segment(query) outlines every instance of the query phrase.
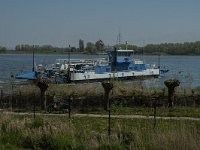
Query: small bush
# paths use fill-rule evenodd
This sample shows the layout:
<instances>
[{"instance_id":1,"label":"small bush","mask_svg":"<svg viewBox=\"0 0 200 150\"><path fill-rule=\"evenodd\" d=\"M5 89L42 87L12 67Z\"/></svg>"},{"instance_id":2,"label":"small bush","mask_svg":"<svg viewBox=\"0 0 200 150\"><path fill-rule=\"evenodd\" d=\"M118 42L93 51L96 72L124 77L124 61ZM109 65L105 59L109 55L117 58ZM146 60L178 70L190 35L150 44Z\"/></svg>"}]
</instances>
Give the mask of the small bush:
<instances>
[{"instance_id":1,"label":"small bush","mask_svg":"<svg viewBox=\"0 0 200 150\"><path fill-rule=\"evenodd\" d=\"M125 148L123 145L114 143L104 143L100 145L99 150L124 150Z\"/></svg>"},{"instance_id":2,"label":"small bush","mask_svg":"<svg viewBox=\"0 0 200 150\"><path fill-rule=\"evenodd\" d=\"M40 117L36 117L38 118L35 118L30 127L31 128L37 128L45 126L44 125L44 120Z\"/></svg>"}]
</instances>

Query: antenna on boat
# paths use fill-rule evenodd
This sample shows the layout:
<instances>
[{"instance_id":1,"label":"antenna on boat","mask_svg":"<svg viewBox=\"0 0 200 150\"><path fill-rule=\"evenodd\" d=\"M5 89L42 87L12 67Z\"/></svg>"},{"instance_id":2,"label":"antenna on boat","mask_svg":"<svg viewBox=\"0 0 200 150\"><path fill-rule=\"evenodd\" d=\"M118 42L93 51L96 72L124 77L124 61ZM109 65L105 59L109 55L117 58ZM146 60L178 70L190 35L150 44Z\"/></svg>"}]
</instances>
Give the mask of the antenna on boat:
<instances>
[{"instance_id":1,"label":"antenna on boat","mask_svg":"<svg viewBox=\"0 0 200 150\"><path fill-rule=\"evenodd\" d=\"M160 51L159 49L158 58L158 69L160 69Z\"/></svg>"},{"instance_id":2,"label":"antenna on boat","mask_svg":"<svg viewBox=\"0 0 200 150\"><path fill-rule=\"evenodd\" d=\"M121 41L121 32L119 27L119 34L117 36L117 43L120 47Z\"/></svg>"},{"instance_id":3,"label":"antenna on boat","mask_svg":"<svg viewBox=\"0 0 200 150\"><path fill-rule=\"evenodd\" d=\"M67 76L67 82L70 82L71 77L70 76L70 55L71 49L69 44L68 58L68 69L67 74L68 78Z\"/></svg>"},{"instance_id":4,"label":"antenna on boat","mask_svg":"<svg viewBox=\"0 0 200 150\"><path fill-rule=\"evenodd\" d=\"M70 65L70 54L71 48L70 50L70 46L69 44L69 48L68 57L68 65Z\"/></svg>"},{"instance_id":5,"label":"antenna on boat","mask_svg":"<svg viewBox=\"0 0 200 150\"><path fill-rule=\"evenodd\" d=\"M146 42L144 38L143 42L142 46L143 44L142 49L142 59L145 63L145 57L146 53L145 52Z\"/></svg>"},{"instance_id":6,"label":"antenna on boat","mask_svg":"<svg viewBox=\"0 0 200 150\"><path fill-rule=\"evenodd\" d=\"M126 40L126 49L127 51L128 42Z\"/></svg>"},{"instance_id":7,"label":"antenna on boat","mask_svg":"<svg viewBox=\"0 0 200 150\"><path fill-rule=\"evenodd\" d=\"M118 38L118 43L120 46L121 42L121 33L119 33Z\"/></svg>"},{"instance_id":8,"label":"antenna on boat","mask_svg":"<svg viewBox=\"0 0 200 150\"><path fill-rule=\"evenodd\" d=\"M34 52L34 48L35 48L33 44L33 55L32 62L33 60L32 64L33 62L32 66L33 64L32 68L32 71L35 72L35 63Z\"/></svg>"}]
</instances>

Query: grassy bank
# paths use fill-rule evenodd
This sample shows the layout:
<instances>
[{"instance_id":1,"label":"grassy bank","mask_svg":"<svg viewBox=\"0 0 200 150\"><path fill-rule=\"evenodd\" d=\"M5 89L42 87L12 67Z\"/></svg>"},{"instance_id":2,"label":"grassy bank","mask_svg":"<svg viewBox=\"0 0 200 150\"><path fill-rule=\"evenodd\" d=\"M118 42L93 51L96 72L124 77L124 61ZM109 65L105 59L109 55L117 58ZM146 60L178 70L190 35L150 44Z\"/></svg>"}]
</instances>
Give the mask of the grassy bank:
<instances>
[{"instance_id":1,"label":"grassy bank","mask_svg":"<svg viewBox=\"0 0 200 150\"><path fill-rule=\"evenodd\" d=\"M153 120L133 119L111 119L111 132L110 139L107 133L107 119L103 118L76 117L72 118L70 126L66 117L62 116L37 116L35 120L31 117L26 115L22 116L3 114L0 114L0 148L3 149L177 149L191 149L195 150L200 148L200 127L199 129L200 122L196 121L186 121L164 120L158 120L156 128L153 128Z\"/></svg>"},{"instance_id":2,"label":"grassy bank","mask_svg":"<svg viewBox=\"0 0 200 150\"><path fill-rule=\"evenodd\" d=\"M160 119L156 121L156 126L154 129L154 120L136 119L123 119L111 118L111 134L109 138L108 134L108 118L102 118L78 117L73 116L70 123L69 122L67 115L58 115L54 116L37 114L35 120L32 115L22 115L5 113L6 109L13 111L23 110L31 113L35 104L37 112L41 112L40 107L40 93L39 88L34 85L22 85L18 86L13 86L13 91L9 94L3 93L1 96L1 104L5 102L9 106L0 113L0 149L86 149L171 149L200 149L200 121L166 120ZM110 96L111 104L111 115L141 115L150 116L154 114L154 109L151 107L153 102L157 101L157 116L179 116L200 117L199 101L200 89L187 89L177 88L175 93L174 102L175 106L169 109L167 106L167 88L143 88L140 83L134 84L127 84L123 82L115 82ZM64 100L68 100L70 95L72 99L72 113L82 113L107 114L108 112L104 110L102 105L104 92L101 84L91 84L86 84L69 85L63 84L50 84L46 94L47 103L52 102L55 95L60 97Z\"/></svg>"},{"instance_id":3,"label":"grassy bank","mask_svg":"<svg viewBox=\"0 0 200 150\"><path fill-rule=\"evenodd\" d=\"M116 81L118 82L114 82L114 87L110 95L111 104L113 108L117 108L119 113L121 108L132 108L139 107L152 108L152 104L156 102L157 106L164 108L168 106L168 94L167 88L163 87L164 88L145 88L139 83L134 83L128 84L124 82ZM85 111L92 110L98 110L99 108L103 108L104 98L104 90L101 83L87 83L85 84L71 84L73 85L65 84L50 84L46 92L46 96L47 104L52 103L55 97L55 96L60 98L60 100L67 101L69 100L69 95L71 98L73 108L79 108ZM8 94L2 92L0 98L1 102L6 104L6 107L10 107L11 104L14 109L16 107L25 108L28 110L32 109L34 103L38 108L41 103L40 95L40 91L38 87L34 85L13 85L13 91ZM200 106L200 88L190 89L185 89L178 87L175 92L174 99L174 105L177 107L191 107L195 108Z\"/></svg>"}]
</instances>

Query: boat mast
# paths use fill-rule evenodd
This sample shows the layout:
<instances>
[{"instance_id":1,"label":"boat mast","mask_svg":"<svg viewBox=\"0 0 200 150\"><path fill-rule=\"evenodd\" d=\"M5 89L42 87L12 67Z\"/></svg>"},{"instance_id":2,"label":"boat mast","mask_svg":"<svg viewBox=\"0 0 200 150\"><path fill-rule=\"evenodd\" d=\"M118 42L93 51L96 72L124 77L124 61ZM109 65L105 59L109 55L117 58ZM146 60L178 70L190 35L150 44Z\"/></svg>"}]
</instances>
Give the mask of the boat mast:
<instances>
[{"instance_id":1,"label":"boat mast","mask_svg":"<svg viewBox=\"0 0 200 150\"><path fill-rule=\"evenodd\" d=\"M158 60L158 69L160 69L160 51L159 49Z\"/></svg>"},{"instance_id":2,"label":"boat mast","mask_svg":"<svg viewBox=\"0 0 200 150\"><path fill-rule=\"evenodd\" d=\"M119 34L117 36L117 45L120 47L118 47L120 50L121 38L121 32L119 27Z\"/></svg>"},{"instance_id":3,"label":"boat mast","mask_svg":"<svg viewBox=\"0 0 200 150\"><path fill-rule=\"evenodd\" d=\"M35 72L35 64L34 51L34 46L33 44L33 49L32 62L32 71Z\"/></svg>"},{"instance_id":4,"label":"boat mast","mask_svg":"<svg viewBox=\"0 0 200 150\"><path fill-rule=\"evenodd\" d=\"M68 65L70 65L70 54L71 48L70 50L70 46L69 44L69 48L68 57Z\"/></svg>"},{"instance_id":5,"label":"boat mast","mask_svg":"<svg viewBox=\"0 0 200 150\"><path fill-rule=\"evenodd\" d=\"M69 44L68 58L68 69L67 73L68 79L67 78L68 81L66 82L70 82L71 78L70 69L70 55L71 49Z\"/></svg>"},{"instance_id":6,"label":"boat mast","mask_svg":"<svg viewBox=\"0 0 200 150\"><path fill-rule=\"evenodd\" d=\"M117 38L118 44L119 46L121 43L121 34L120 31Z\"/></svg>"},{"instance_id":7,"label":"boat mast","mask_svg":"<svg viewBox=\"0 0 200 150\"><path fill-rule=\"evenodd\" d=\"M127 51L128 42L126 40L126 49Z\"/></svg>"}]
</instances>

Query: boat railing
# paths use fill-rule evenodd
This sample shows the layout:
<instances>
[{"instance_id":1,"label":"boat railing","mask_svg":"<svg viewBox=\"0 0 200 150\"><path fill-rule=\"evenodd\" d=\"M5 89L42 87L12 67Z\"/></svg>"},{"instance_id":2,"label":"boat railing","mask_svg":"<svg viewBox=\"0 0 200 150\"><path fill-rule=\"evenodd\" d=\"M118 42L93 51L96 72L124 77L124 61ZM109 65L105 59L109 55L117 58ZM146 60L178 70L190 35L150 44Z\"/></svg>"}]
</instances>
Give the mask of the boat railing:
<instances>
[{"instance_id":1,"label":"boat railing","mask_svg":"<svg viewBox=\"0 0 200 150\"><path fill-rule=\"evenodd\" d=\"M159 68L155 65L157 64L146 64L146 68L149 69L157 69Z\"/></svg>"}]
</instances>

